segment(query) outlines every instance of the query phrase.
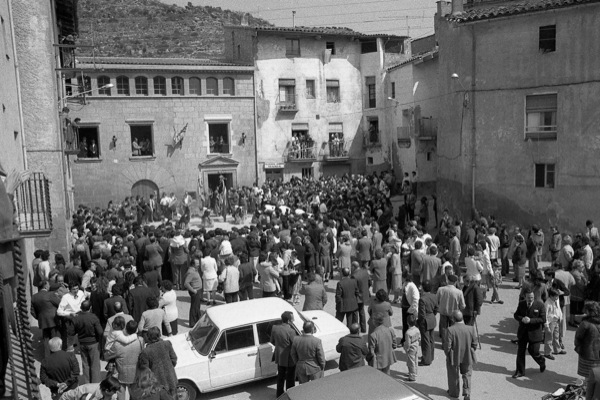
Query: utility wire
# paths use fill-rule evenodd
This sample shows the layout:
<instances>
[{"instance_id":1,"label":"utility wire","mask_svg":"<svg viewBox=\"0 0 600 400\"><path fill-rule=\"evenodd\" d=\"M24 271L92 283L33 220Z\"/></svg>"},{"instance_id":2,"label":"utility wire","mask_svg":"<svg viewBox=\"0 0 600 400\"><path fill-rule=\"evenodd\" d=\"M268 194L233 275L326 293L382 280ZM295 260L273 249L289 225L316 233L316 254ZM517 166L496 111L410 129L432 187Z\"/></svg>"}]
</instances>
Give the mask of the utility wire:
<instances>
[{"instance_id":1,"label":"utility wire","mask_svg":"<svg viewBox=\"0 0 600 400\"><path fill-rule=\"evenodd\" d=\"M311 5L291 7L279 8L272 8L260 9L261 13L266 12L282 11L303 9L307 8L314 9L330 7L346 7L349 5L377 4L388 3L397 3L397 0L376 0L374 1L365 1L353 2L341 3L318 5ZM407 8L401 9L402 11L417 10L427 10L436 9L435 5L430 7L425 7Z\"/></svg>"}]
</instances>

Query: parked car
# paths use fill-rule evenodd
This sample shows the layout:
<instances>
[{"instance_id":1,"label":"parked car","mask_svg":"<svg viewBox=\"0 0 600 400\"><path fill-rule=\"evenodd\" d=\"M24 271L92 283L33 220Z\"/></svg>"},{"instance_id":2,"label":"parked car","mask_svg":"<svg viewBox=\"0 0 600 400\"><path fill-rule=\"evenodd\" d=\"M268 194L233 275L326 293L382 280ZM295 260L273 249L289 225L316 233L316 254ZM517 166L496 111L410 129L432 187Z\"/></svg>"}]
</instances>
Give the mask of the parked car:
<instances>
[{"instance_id":1,"label":"parked car","mask_svg":"<svg viewBox=\"0 0 600 400\"><path fill-rule=\"evenodd\" d=\"M304 322L310 320L315 324L315 331L314 335L322 340L326 361L338 359L339 355L335 348L340 338L350 333L346 325L324 311L316 311L299 312L286 301L279 298L262 298L252 300L210 307L191 331L167 338L172 344L178 359L176 370L178 381L178 400L194 400L198 393L209 392L277 375L277 367L272 358L274 347L270 342L270 338L272 327L281 323L281 316L284 311L291 311L294 315L293 327L300 333Z\"/></svg>"},{"instance_id":2,"label":"parked car","mask_svg":"<svg viewBox=\"0 0 600 400\"><path fill-rule=\"evenodd\" d=\"M402 383L372 367L366 366L352 369L330 375L323 378L293 387L283 394L276 400L311 400L318 399L337 400L360 399L395 400L431 400L431 398L410 387L409 385Z\"/></svg>"}]
</instances>

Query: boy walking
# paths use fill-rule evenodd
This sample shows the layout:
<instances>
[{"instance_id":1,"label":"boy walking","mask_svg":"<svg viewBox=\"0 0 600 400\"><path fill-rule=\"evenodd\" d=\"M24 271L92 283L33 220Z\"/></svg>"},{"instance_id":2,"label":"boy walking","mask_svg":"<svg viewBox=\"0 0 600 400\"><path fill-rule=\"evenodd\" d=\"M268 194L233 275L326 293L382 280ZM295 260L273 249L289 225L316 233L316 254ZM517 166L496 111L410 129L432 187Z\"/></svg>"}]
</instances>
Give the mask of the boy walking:
<instances>
[{"instance_id":1,"label":"boy walking","mask_svg":"<svg viewBox=\"0 0 600 400\"><path fill-rule=\"evenodd\" d=\"M407 319L407 322L409 327L405 335L404 348L406 352L407 356L408 377L408 381L416 381L417 374L418 356L418 349L420 345L421 337L419 329L415 326L416 324L416 320L414 314L410 314Z\"/></svg>"}]
</instances>

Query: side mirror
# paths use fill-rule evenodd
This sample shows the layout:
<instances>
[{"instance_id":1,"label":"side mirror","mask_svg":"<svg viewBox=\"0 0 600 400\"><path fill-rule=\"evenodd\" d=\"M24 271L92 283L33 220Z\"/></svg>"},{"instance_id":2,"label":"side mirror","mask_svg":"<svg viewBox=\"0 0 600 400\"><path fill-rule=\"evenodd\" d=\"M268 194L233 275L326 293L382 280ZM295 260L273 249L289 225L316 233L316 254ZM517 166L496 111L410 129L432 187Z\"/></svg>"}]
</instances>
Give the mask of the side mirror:
<instances>
[{"instance_id":1,"label":"side mirror","mask_svg":"<svg viewBox=\"0 0 600 400\"><path fill-rule=\"evenodd\" d=\"M216 353L214 350L210 352L209 357L210 360L214 359L216 357Z\"/></svg>"}]
</instances>

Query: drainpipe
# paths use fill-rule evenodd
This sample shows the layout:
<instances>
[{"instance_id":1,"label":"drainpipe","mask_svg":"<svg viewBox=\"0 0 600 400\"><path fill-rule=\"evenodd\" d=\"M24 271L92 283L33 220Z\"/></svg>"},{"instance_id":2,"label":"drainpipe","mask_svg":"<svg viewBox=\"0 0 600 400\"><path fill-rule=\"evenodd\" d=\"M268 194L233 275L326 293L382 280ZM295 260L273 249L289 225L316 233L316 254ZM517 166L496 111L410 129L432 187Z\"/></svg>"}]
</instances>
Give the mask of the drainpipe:
<instances>
[{"instance_id":1,"label":"drainpipe","mask_svg":"<svg viewBox=\"0 0 600 400\"><path fill-rule=\"evenodd\" d=\"M475 99L476 85L476 45L475 26L471 24L472 46L472 53L471 74L472 78L471 83L471 108L472 106L471 115L471 144L472 148L471 152L472 170L471 207L474 212L476 204L475 195L476 173L477 143L476 145L476 103Z\"/></svg>"},{"instance_id":2,"label":"drainpipe","mask_svg":"<svg viewBox=\"0 0 600 400\"><path fill-rule=\"evenodd\" d=\"M22 96L20 86L20 74L19 67L16 44L16 38L14 28L14 24L12 10L12 0L8 0L8 10L9 22L11 27L12 45L13 50L14 64L16 83L20 130L21 130L21 142L23 162L23 166L24 170L28 170L27 153L25 141L25 130L23 114L22 101Z\"/></svg>"},{"instance_id":3,"label":"drainpipe","mask_svg":"<svg viewBox=\"0 0 600 400\"><path fill-rule=\"evenodd\" d=\"M255 56L253 62L254 68L252 73L253 79L253 92L254 120L254 142L255 164L255 181L258 187L259 181L259 171L258 148L258 128L257 117L258 119L257 110L257 103L256 96L257 98L256 87L256 71L257 67L256 60ZM253 47L257 47L257 38L256 35L253 39Z\"/></svg>"}]
</instances>

